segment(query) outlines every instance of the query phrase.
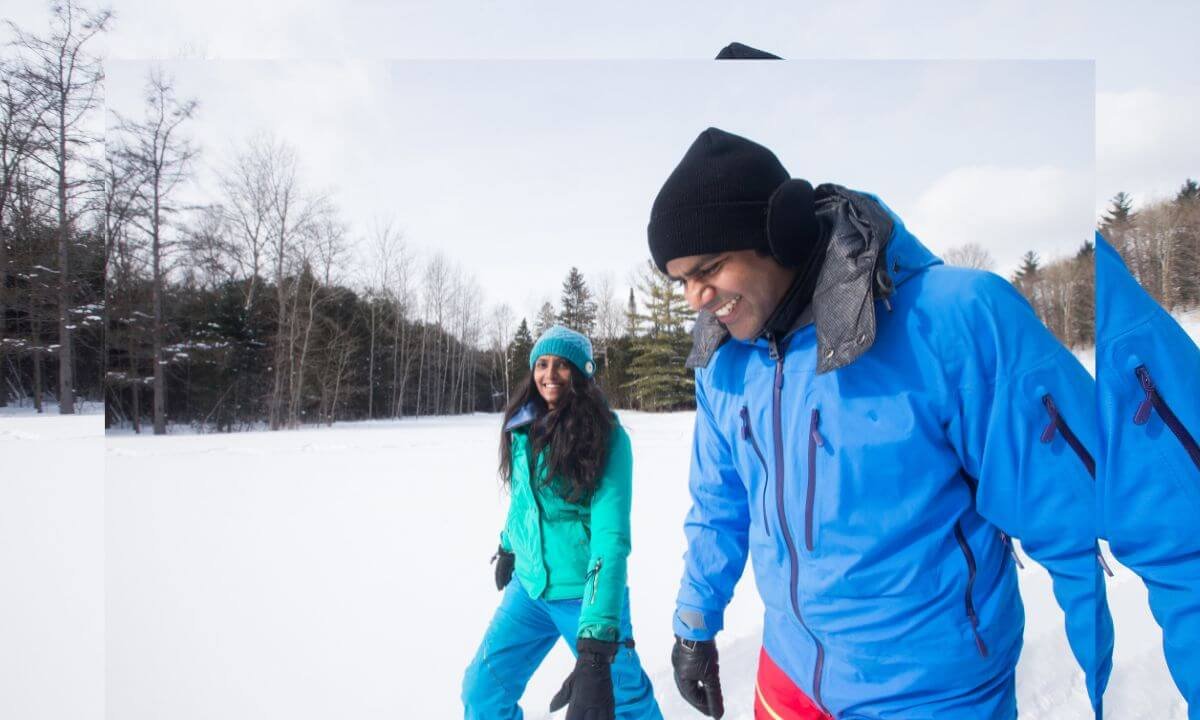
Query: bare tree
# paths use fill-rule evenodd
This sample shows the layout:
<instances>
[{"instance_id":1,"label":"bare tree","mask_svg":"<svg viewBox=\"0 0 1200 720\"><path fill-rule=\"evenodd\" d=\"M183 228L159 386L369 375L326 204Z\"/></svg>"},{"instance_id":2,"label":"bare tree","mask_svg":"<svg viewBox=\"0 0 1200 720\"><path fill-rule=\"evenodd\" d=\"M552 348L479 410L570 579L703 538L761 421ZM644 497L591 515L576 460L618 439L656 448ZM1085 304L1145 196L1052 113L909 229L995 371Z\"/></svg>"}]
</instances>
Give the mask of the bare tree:
<instances>
[{"instance_id":1,"label":"bare tree","mask_svg":"<svg viewBox=\"0 0 1200 720\"><path fill-rule=\"evenodd\" d=\"M377 341L379 337L381 318L388 305L395 266L395 257L401 250L400 236L394 231L391 222L377 221L369 240L366 262L366 293L368 317L368 361L367 414L372 420L375 416L374 402L376 394L375 369L377 354ZM393 383L395 373L393 367Z\"/></svg>"},{"instance_id":2,"label":"bare tree","mask_svg":"<svg viewBox=\"0 0 1200 720\"><path fill-rule=\"evenodd\" d=\"M10 230L11 220L6 213L13 201L19 172L23 164L29 164L46 107L38 103L35 88L18 74L16 65L7 61L0 61L0 407L7 405L8 391L4 376L9 276L9 245L12 239Z\"/></svg>"},{"instance_id":3,"label":"bare tree","mask_svg":"<svg viewBox=\"0 0 1200 720\"><path fill-rule=\"evenodd\" d=\"M994 269L995 263L989 252L980 244L972 242L949 249L944 253L943 258L946 264L967 268L971 268L990 271Z\"/></svg>"},{"instance_id":4,"label":"bare tree","mask_svg":"<svg viewBox=\"0 0 1200 720\"><path fill-rule=\"evenodd\" d=\"M515 330L515 314L510 306L502 303L493 309L488 322L490 351L492 356L493 370L493 377L499 374L501 387L493 389L492 394L493 400L498 392L503 392L502 397L506 399L510 392L509 381L510 373L508 348Z\"/></svg>"},{"instance_id":5,"label":"bare tree","mask_svg":"<svg viewBox=\"0 0 1200 720\"><path fill-rule=\"evenodd\" d=\"M238 277L237 267L232 259L236 252L231 237L231 230L225 210L217 204L198 209L191 226L187 228L181 241L187 260L183 269L186 283L198 289L210 290L222 283L235 281Z\"/></svg>"},{"instance_id":6,"label":"bare tree","mask_svg":"<svg viewBox=\"0 0 1200 720\"><path fill-rule=\"evenodd\" d=\"M236 180L227 186L227 196L233 205L248 255L243 258L249 272L246 308L251 307L258 270L270 261L275 289L276 330L272 368L273 380L269 400L269 426L275 430L296 414L284 405L296 395L291 391L297 381L296 355L292 352L300 338L301 327L289 313L300 306L299 286L294 274L298 269L296 246L303 234L328 205L326 197L305 192L300 183L297 156L292 147L269 136L259 136L252 140L248 149L235 163Z\"/></svg>"},{"instance_id":7,"label":"bare tree","mask_svg":"<svg viewBox=\"0 0 1200 720\"><path fill-rule=\"evenodd\" d=\"M250 139L236 154L230 165L219 175L226 219L232 230L231 258L246 281L243 307L249 311L253 305L259 280L265 269L271 221L271 175L274 170L276 142L269 136L261 134Z\"/></svg>"},{"instance_id":8,"label":"bare tree","mask_svg":"<svg viewBox=\"0 0 1200 720\"><path fill-rule=\"evenodd\" d=\"M104 76L101 61L87 52L88 42L107 29L112 17L111 10L90 11L74 0L63 0L52 6L52 20L49 36L41 37L26 33L10 22L22 54L22 73L34 87L46 110L45 135L49 153L33 155L52 175L56 182L56 199L58 246L59 404L61 414L74 414L74 385L72 332L74 328L70 315L73 298L70 270L70 237L78 210L74 205L80 190L95 186L82 178L80 150L89 146L98 148L100 139L88 134L88 124L99 104L99 96Z\"/></svg>"},{"instance_id":9,"label":"bare tree","mask_svg":"<svg viewBox=\"0 0 1200 720\"><path fill-rule=\"evenodd\" d=\"M140 206L132 221L147 237L151 280L152 321L151 330L153 377L153 417L154 435L166 433L166 387L163 350L165 329L163 306L168 257L175 245L165 236L171 217L180 210L171 203L171 196L186 177L197 150L181 135L183 125L194 117L197 106L196 100L178 100L172 82L159 68L151 71L146 88L144 117L137 121L118 117L116 154L136 170L144 182L144 190L139 194Z\"/></svg>"}]
</instances>

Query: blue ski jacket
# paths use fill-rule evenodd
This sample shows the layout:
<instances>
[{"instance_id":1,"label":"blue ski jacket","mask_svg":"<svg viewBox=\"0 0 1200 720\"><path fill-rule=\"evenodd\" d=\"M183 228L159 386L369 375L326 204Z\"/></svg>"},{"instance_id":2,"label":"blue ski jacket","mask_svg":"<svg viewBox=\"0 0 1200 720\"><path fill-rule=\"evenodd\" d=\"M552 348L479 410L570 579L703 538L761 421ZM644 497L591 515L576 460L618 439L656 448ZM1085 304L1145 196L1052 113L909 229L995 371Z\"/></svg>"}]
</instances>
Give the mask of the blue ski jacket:
<instances>
[{"instance_id":1,"label":"blue ski jacket","mask_svg":"<svg viewBox=\"0 0 1200 720\"><path fill-rule=\"evenodd\" d=\"M777 341L727 339L696 370L697 408L689 483L693 504L684 523L688 546L673 628L681 638L709 640L723 627L723 613L750 554L765 610L764 649L800 688L835 718L1013 718L1016 713L1012 676L1021 647L1024 619L1010 537L1050 572L1072 651L1086 675L1088 694L1098 711L1111 663L1112 631L1097 554L1093 457L1096 440L1095 381L1037 318L1031 307L1009 283L992 273L945 266L874 196L850 193L875 204L892 220L881 254L889 295L867 300L875 312L874 341L848 364L819 373L820 356L835 355L820 342L821 283L813 306L818 322L803 325Z\"/></svg>"},{"instance_id":2,"label":"blue ski jacket","mask_svg":"<svg viewBox=\"0 0 1200 720\"><path fill-rule=\"evenodd\" d=\"M1129 272L1117 251L1097 233L1097 376L1102 440L1098 461L1103 529L1115 557L1145 580L1152 613L1163 630L1164 653L1170 672L1188 703L1190 719L1200 719L1200 535L1197 531L1200 507L1200 350L1173 318L1158 305Z\"/></svg>"}]
</instances>

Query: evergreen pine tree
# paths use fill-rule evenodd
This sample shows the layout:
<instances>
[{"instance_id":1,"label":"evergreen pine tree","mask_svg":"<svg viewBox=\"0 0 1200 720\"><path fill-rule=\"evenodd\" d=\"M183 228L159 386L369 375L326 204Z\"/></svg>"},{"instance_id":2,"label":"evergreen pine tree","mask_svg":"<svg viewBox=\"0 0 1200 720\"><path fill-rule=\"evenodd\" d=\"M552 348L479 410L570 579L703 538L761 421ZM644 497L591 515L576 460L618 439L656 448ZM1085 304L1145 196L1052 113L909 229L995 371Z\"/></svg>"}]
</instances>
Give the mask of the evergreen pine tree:
<instances>
[{"instance_id":1,"label":"evergreen pine tree","mask_svg":"<svg viewBox=\"0 0 1200 720\"><path fill-rule=\"evenodd\" d=\"M1014 276L1013 280L1014 284L1019 284L1023 282L1030 282L1036 280L1040 265L1040 260L1036 252L1029 251L1022 256L1021 266Z\"/></svg>"},{"instance_id":2,"label":"evergreen pine tree","mask_svg":"<svg viewBox=\"0 0 1200 720\"><path fill-rule=\"evenodd\" d=\"M633 341L634 356L628 369L633 379L626 384L642 409L651 411L680 409L694 406L694 376L684 365L691 345L689 326L694 320L694 313L690 310L678 285L649 263L639 282L646 314L636 318L644 323L645 333Z\"/></svg>"},{"instance_id":3,"label":"evergreen pine tree","mask_svg":"<svg viewBox=\"0 0 1200 720\"><path fill-rule=\"evenodd\" d=\"M630 288L629 297L626 312L626 319L625 336L631 340L637 337L640 333L640 327L641 323L637 308L634 289Z\"/></svg>"},{"instance_id":4,"label":"evergreen pine tree","mask_svg":"<svg viewBox=\"0 0 1200 720\"><path fill-rule=\"evenodd\" d=\"M1113 197L1108 211L1102 219L1099 229L1106 237L1122 232L1130 227L1136 214L1132 208L1133 203L1132 197L1123 191L1118 193Z\"/></svg>"},{"instance_id":5,"label":"evergreen pine tree","mask_svg":"<svg viewBox=\"0 0 1200 720\"><path fill-rule=\"evenodd\" d=\"M1200 183L1193 179L1189 178L1185 182L1180 188L1175 198L1175 202L1180 205L1184 205L1192 203L1200 199Z\"/></svg>"},{"instance_id":6,"label":"evergreen pine tree","mask_svg":"<svg viewBox=\"0 0 1200 720\"><path fill-rule=\"evenodd\" d=\"M591 297L591 293L583 276L576 267L572 267L563 283L561 298L562 309L558 315L558 322L564 326L591 337L594 329L596 313L596 306Z\"/></svg>"},{"instance_id":7,"label":"evergreen pine tree","mask_svg":"<svg viewBox=\"0 0 1200 720\"><path fill-rule=\"evenodd\" d=\"M541 307L536 318L533 333L534 338L540 337L546 330L555 325L558 321L555 311L551 303L547 301Z\"/></svg>"},{"instance_id":8,"label":"evergreen pine tree","mask_svg":"<svg viewBox=\"0 0 1200 720\"><path fill-rule=\"evenodd\" d=\"M533 346L533 339L526 319L523 317L507 349L509 371L512 375L509 379L509 387L513 388L529 371L529 356Z\"/></svg>"}]
</instances>

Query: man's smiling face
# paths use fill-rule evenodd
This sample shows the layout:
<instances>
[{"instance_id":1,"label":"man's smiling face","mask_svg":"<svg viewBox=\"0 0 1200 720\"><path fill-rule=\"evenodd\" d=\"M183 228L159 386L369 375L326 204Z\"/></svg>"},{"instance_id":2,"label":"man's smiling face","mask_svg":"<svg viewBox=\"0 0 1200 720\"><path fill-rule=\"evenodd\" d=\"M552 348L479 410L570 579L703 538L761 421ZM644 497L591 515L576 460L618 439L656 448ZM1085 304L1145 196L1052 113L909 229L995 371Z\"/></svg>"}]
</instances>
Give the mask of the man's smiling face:
<instances>
[{"instance_id":1,"label":"man's smiling face","mask_svg":"<svg viewBox=\"0 0 1200 720\"><path fill-rule=\"evenodd\" d=\"M684 285L686 301L694 311L706 310L713 313L735 338L745 340L754 338L762 329L791 284L795 271L784 267L769 256L760 255L751 249L721 253L687 256L673 259L666 263L667 274Z\"/></svg>"}]
</instances>

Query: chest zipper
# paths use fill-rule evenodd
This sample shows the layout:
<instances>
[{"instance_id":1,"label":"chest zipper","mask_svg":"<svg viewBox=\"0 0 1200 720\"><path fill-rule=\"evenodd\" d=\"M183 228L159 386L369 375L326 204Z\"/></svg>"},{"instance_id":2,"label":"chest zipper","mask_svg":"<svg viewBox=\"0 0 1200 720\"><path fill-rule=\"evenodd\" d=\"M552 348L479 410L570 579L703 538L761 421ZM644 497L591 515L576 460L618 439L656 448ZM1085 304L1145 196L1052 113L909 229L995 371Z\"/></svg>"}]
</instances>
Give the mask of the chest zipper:
<instances>
[{"instance_id":1,"label":"chest zipper","mask_svg":"<svg viewBox=\"0 0 1200 720\"><path fill-rule=\"evenodd\" d=\"M767 537L771 535L770 525L767 514L767 492L769 484L769 474L765 458L758 445L752 432L749 417L748 406L742 406L740 413L742 424L742 438L748 440L763 469L763 479L761 495L761 507L762 521Z\"/></svg>"},{"instance_id":2,"label":"chest zipper","mask_svg":"<svg viewBox=\"0 0 1200 720\"><path fill-rule=\"evenodd\" d=\"M806 547L809 552L814 550L813 531L814 504L815 498L817 471L816 457L817 447L824 447L824 441L819 431L819 410L815 408L811 411L808 444L808 482L806 495L805 516L805 537Z\"/></svg>"}]
</instances>

